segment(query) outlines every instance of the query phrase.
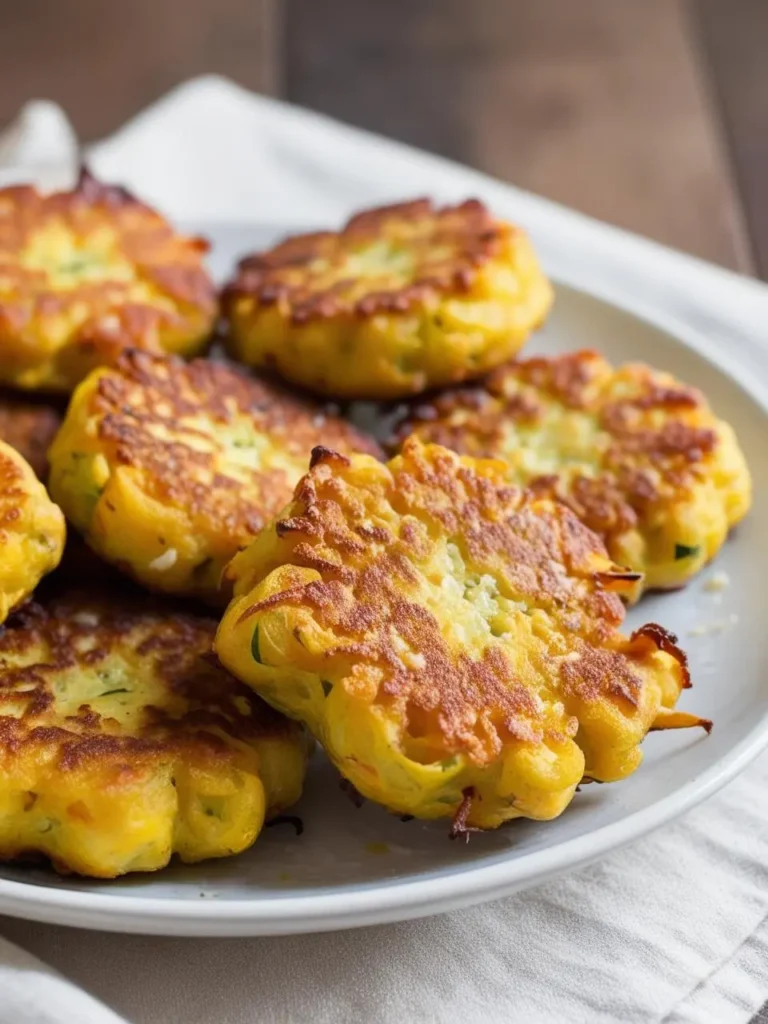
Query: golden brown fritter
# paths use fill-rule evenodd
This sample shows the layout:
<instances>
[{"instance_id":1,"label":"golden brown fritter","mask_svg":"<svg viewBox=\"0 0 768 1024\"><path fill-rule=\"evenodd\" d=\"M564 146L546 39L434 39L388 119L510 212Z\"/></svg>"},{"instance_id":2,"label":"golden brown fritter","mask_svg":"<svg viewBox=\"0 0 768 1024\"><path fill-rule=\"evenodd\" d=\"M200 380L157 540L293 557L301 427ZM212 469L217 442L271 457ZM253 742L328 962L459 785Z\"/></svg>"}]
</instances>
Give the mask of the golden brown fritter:
<instances>
[{"instance_id":1,"label":"golden brown fritter","mask_svg":"<svg viewBox=\"0 0 768 1024\"><path fill-rule=\"evenodd\" d=\"M210 653L215 623L144 599L132 602L99 592L61 596L46 607L32 603L14 616L0 635L0 859L37 853L47 855L59 870L102 877L161 868L175 852L188 862L240 852L256 839L265 818L299 799L308 749L302 731L259 700L215 662Z\"/></svg>"},{"instance_id":2,"label":"golden brown fritter","mask_svg":"<svg viewBox=\"0 0 768 1024\"><path fill-rule=\"evenodd\" d=\"M751 503L751 483L748 469L731 426L716 418L702 394L668 374L637 363L615 369L597 352L582 351L566 355L517 361L494 372L479 386L446 393L411 413L398 432L401 440L413 433L426 442L441 444L466 455L504 459L511 468L511 479L564 502L605 541L609 553L619 563L644 574L645 588L673 588L683 585L720 549L730 528L746 515Z\"/></svg>"},{"instance_id":3,"label":"golden brown fritter","mask_svg":"<svg viewBox=\"0 0 768 1024\"><path fill-rule=\"evenodd\" d=\"M708 723L671 710L689 680L685 657L662 627L648 624L627 638L618 631L624 612L620 596L633 582L607 555L601 541L563 505L510 485L504 463L460 457L445 449L412 441L387 465L318 448L290 506L227 569L235 583L235 595L216 636L216 651L224 664L277 708L306 723L344 775L364 794L395 811L430 818L458 815L458 822L488 829L517 816L548 819L564 810L582 778L610 781L627 777L641 761L640 743L650 728Z\"/></svg>"},{"instance_id":4,"label":"golden brown fritter","mask_svg":"<svg viewBox=\"0 0 768 1024\"><path fill-rule=\"evenodd\" d=\"M0 625L4 622L9 612L30 596L42 578L56 567L61 559L65 538L65 523L61 510L51 501L44 487L36 477L31 467L15 449L0 441Z\"/></svg>"},{"instance_id":5,"label":"golden brown fritter","mask_svg":"<svg viewBox=\"0 0 768 1024\"><path fill-rule=\"evenodd\" d=\"M342 398L394 398L476 377L510 358L545 317L552 302L552 288L542 272L526 235L519 228L495 219L481 202L473 200L440 209L425 199L363 212L352 218L341 231L294 236L269 251L245 258L223 296L223 308L230 325L229 345L234 354L249 365L276 369L283 377L321 394Z\"/></svg>"},{"instance_id":6,"label":"golden brown fritter","mask_svg":"<svg viewBox=\"0 0 768 1024\"><path fill-rule=\"evenodd\" d=\"M188 355L199 352L209 335L217 313L216 291L201 259L209 246L202 239L179 236L161 216L119 187L102 185L85 170L73 191L44 195L28 184L0 189L0 381L25 389L69 392L93 367L111 363L119 352L129 347Z\"/></svg>"},{"instance_id":7,"label":"golden brown fritter","mask_svg":"<svg viewBox=\"0 0 768 1024\"><path fill-rule=\"evenodd\" d=\"M51 451L51 489L70 520L97 553L152 589L224 602L228 596L220 588L222 568L290 498L294 485L303 473L312 447L321 441L347 450L378 451L377 446L343 421L272 386L205 359L186 363L135 351L122 356L115 368L95 371L75 393L63 427Z\"/></svg>"},{"instance_id":8,"label":"golden brown fritter","mask_svg":"<svg viewBox=\"0 0 768 1024\"><path fill-rule=\"evenodd\" d=\"M31 466L40 480L46 480L48 471L47 452L62 421L62 416L58 408L48 403L27 401L6 392L0 391L0 440L6 443L19 452Z\"/></svg>"}]
</instances>

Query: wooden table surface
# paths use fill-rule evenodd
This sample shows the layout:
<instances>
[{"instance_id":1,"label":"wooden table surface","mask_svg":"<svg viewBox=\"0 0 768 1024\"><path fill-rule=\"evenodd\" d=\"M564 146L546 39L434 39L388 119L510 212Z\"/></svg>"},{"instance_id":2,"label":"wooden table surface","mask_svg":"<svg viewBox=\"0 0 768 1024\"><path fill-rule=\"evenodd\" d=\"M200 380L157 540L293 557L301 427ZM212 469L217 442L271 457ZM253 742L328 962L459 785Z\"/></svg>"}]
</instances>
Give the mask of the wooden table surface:
<instances>
[{"instance_id":1,"label":"wooden table surface","mask_svg":"<svg viewBox=\"0 0 768 1024\"><path fill-rule=\"evenodd\" d=\"M248 87L275 95L459 160L538 193L731 268L768 278L768 0L139 0L115 5L97 0L2 2L0 124L9 121L27 98L46 95L64 105L85 141L103 136L176 83L205 71L222 72Z\"/></svg>"}]
</instances>

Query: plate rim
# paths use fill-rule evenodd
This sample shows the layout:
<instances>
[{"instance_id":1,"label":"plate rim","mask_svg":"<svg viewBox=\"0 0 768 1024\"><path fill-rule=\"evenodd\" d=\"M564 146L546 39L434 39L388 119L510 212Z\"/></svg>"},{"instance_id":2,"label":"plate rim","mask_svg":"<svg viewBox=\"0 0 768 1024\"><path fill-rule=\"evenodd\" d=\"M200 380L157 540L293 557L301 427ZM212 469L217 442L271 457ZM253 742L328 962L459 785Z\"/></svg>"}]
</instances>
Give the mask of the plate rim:
<instances>
[{"instance_id":1,"label":"plate rim","mask_svg":"<svg viewBox=\"0 0 768 1024\"><path fill-rule=\"evenodd\" d=\"M348 893L322 893L243 900L218 898L186 900L80 891L0 878L0 913L36 921L108 931L195 937L299 934L397 922L475 905L546 881L565 871L575 870L642 837L696 806L738 776L768 745L768 704L749 732L726 753L678 789L622 819L539 851L487 865L473 863L457 871L362 888ZM742 362L738 349L729 352L729 360L704 333L669 313L608 288L584 286L575 275L559 272L552 281L629 314L688 348L745 391L768 418L768 387ZM750 337L750 347L768 364L768 354Z\"/></svg>"}]
</instances>

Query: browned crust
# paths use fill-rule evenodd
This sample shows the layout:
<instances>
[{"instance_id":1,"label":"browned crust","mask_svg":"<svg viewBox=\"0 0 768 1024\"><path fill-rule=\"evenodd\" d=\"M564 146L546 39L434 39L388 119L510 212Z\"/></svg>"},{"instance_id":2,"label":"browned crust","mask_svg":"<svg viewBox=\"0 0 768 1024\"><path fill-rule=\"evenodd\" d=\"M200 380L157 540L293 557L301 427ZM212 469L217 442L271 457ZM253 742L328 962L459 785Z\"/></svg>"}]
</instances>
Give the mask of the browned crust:
<instances>
[{"instance_id":1,"label":"browned crust","mask_svg":"<svg viewBox=\"0 0 768 1024\"><path fill-rule=\"evenodd\" d=\"M0 188L0 275L6 283L0 290L0 333L12 335L22 332L34 318L53 319L77 306L87 305L90 314L75 340L80 344L113 353L132 344L157 350L156 334L159 327L183 328L187 316L213 317L216 309L215 287L201 259L209 247L205 239L179 236L165 219L122 188L100 183L84 167L74 190L45 195L29 184ZM121 256L133 265L140 279L150 284L175 305L175 310L127 300L125 284L112 280L85 282L65 290L53 289L45 272L24 267L19 258L35 235L62 223L76 236L86 239L93 231L109 227L115 232Z\"/></svg>"},{"instance_id":2,"label":"browned crust","mask_svg":"<svg viewBox=\"0 0 768 1024\"><path fill-rule=\"evenodd\" d=\"M480 830L468 825L468 819L471 812L473 802L475 798L475 791L473 787L469 787L462 792L462 800L452 820L451 827L449 831L449 838L454 839L462 837L468 842L471 832L480 831Z\"/></svg>"},{"instance_id":3,"label":"browned crust","mask_svg":"<svg viewBox=\"0 0 768 1024\"><path fill-rule=\"evenodd\" d=\"M678 645L678 636L655 623L647 623L633 632L630 637L631 643L642 639L646 639L652 642L657 649L670 655L680 664L683 676L683 687L688 689L692 686L687 655Z\"/></svg>"},{"instance_id":4,"label":"browned crust","mask_svg":"<svg viewBox=\"0 0 768 1024\"><path fill-rule=\"evenodd\" d=\"M0 450L0 551L5 531L14 528L21 516L21 508L26 502L28 498L28 491L24 484L24 476L18 461Z\"/></svg>"},{"instance_id":5,"label":"browned crust","mask_svg":"<svg viewBox=\"0 0 768 1024\"><path fill-rule=\"evenodd\" d=\"M20 756L31 747L57 749L57 764L62 771L121 758L132 764L161 759L171 751L181 751L192 746L209 757L228 757L232 754L219 733L247 743L264 736L293 734L297 729L236 680L210 654L216 623L141 597L116 601L106 593L72 593L51 600L47 607L32 602L14 614L0 633L0 756ZM56 707L56 682L63 670L96 670L117 650L142 660L134 682L138 687L149 674L159 679L166 695L164 706L139 706L129 729L100 714L97 703L83 703L75 716L64 717ZM3 713L3 704L24 702L22 718Z\"/></svg>"},{"instance_id":6,"label":"browned crust","mask_svg":"<svg viewBox=\"0 0 768 1024\"><path fill-rule=\"evenodd\" d=\"M562 686L585 700L607 699L631 711L638 706L643 679L637 669L650 649L648 640L637 650L615 631L624 616L620 597L604 589L597 575L611 565L600 542L568 509L507 485L487 464L480 472L468 467L448 451L407 443L401 461L392 465L392 481L364 494L354 484L354 466L331 451L315 451L311 470L298 487L290 517L277 523L279 563L316 569L321 579L273 593L243 609L239 623L270 609L289 606L308 610L313 621L338 640L325 656L350 666L346 688L395 711L410 737L440 736L443 749L462 750L480 764L496 757L504 739L539 742L546 728L536 698L516 673L502 643L489 643L479 660L449 646L440 622L418 596L419 574L426 570L436 535L450 538L468 558L473 574L489 573L504 581L503 591L531 609L545 609L557 629L568 635L568 649L579 652L579 661L562 663ZM392 639L392 632L424 661L410 665Z\"/></svg>"},{"instance_id":7,"label":"browned crust","mask_svg":"<svg viewBox=\"0 0 768 1024\"><path fill-rule=\"evenodd\" d=\"M636 365L639 393L621 400L595 400L593 384L613 371L597 352L584 350L562 356L515 361L491 373L481 385L453 390L409 410L399 424L390 443L396 449L414 431L425 442L440 444L460 453L480 457L503 457L504 440L510 424L535 425L543 415L548 401L555 400L565 407L595 415L601 428L609 434L612 441L603 456L601 472L596 477L576 476L566 488L557 474L537 476L526 483L538 494L565 502L584 523L607 539L638 526L667 495L684 493L697 481L701 464L710 457L719 440L715 429L686 422L685 413L708 410L704 397L694 388L660 381L652 368ZM665 413L660 424L648 425L650 411ZM523 385L522 391L512 389L512 385Z\"/></svg>"},{"instance_id":8,"label":"browned crust","mask_svg":"<svg viewBox=\"0 0 768 1024\"><path fill-rule=\"evenodd\" d=\"M594 702L607 697L627 710L636 710L639 706L644 682L633 664L632 649L624 644L619 650L585 645L579 638L571 642L573 650L580 655L578 660L562 662L559 673L563 696L575 696L585 702ZM651 649L644 648L643 656Z\"/></svg>"},{"instance_id":9,"label":"browned crust","mask_svg":"<svg viewBox=\"0 0 768 1024\"><path fill-rule=\"evenodd\" d=\"M48 471L47 452L61 423L62 415L56 407L45 403L24 401L0 391L0 439L18 451L31 466L39 478L45 480Z\"/></svg>"},{"instance_id":10,"label":"browned crust","mask_svg":"<svg viewBox=\"0 0 768 1024\"><path fill-rule=\"evenodd\" d=\"M247 295L261 308L278 304L296 325L343 316L367 318L383 313L404 313L433 294L465 293L470 290L479 268L500 254L515 227L495 220L484 204L475 198L454 206L436 207L431 200L425 198L367 210L352 217L341 231L312 233L290 237L272 249L244 258L223 296L224 310L230 309L234 300ZM389 275L384 271L363 284L344 276L344 264L349 255L381 239L409 251L414 263L408 275Z\"/></svg>"},{"instance_id":11,"label":"browned crust","mask_svg":"<svg viewBox=\"0 0 768 1024\"><path fill-rule=\"evenodd\" d=\"M112 467L129 467L139 475L142 488L152 497L182 509L209 529L244 544L289 502L297 477L278 467L248 470L245 482L239 473L227 473L227 454L213 436L216 428L243 420L301 465L305 465L312 447L321 439L350 451L357 450L379 455L378 445L338 418L324 413L320 407L294 397L276 387L209 360L197 360L187 363L177 359L160 359L138 351L124 353L113 370L103 373L91 398L89 412L97 418L99 443ZM202 451L191 443L206 438L212 441L212 451Z\"/></svg>"},{"instance_id":12,"label":"browned crust","mask_svg":"<svg viewBox=\"0 0 768 1024\"><path fill-rule=\"evenodd\" d=\"M500 476L481 476L446 450L406 444L403 463L394 471L393 484L384 499L402 515L433 523L441 533L454 537L476 567L499 564L513 589L539 607L580 608L598 632L617 626L625 614L620 599L596 581L597 567L611 566L603 546L564 506L544 500L503 482ZM309 558L309 545L302 542L305 537L315 550L327 547L343 556L343 564L334 571L342 581L355 574L346 567L346 559L359 557L368 546L392 545L405 555L410 551L416 559L425 556L430 542L411 537L411 523L404 521L402 543L385 527L356 522L362 514L341 482L351 462L339 453L320 448L313 451L313 467L296 489L294 504L305 511L275 524L278 537L293 534L303 560ZM387 552L372 567L365 563L373 587L387 583Z\"/></svg>"}]
</instances>

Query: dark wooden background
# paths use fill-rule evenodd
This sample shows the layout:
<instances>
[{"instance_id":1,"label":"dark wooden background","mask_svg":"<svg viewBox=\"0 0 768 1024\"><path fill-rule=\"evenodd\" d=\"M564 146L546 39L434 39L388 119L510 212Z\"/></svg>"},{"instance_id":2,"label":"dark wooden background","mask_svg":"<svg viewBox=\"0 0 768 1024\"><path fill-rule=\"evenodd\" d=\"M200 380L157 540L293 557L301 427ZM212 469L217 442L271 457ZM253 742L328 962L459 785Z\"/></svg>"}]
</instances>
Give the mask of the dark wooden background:
<instances>
[{"instance_id":1,"label":"dark wooden background","mask_svg":"<svg viewBox=\"0 0 768 1024\"><path fill-rule=\"evenodd\" d=\"M126 4L97 0L0 0L0 124L8 121L27 98L45 95L64 105L85 141L103 136L180 80L209 70L226 74L247 87L285 98L462 161L514 183L731 268L768 277L768 0L131 0Z\"/></svg>"}]
</instances>

